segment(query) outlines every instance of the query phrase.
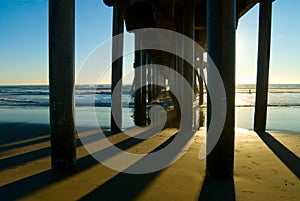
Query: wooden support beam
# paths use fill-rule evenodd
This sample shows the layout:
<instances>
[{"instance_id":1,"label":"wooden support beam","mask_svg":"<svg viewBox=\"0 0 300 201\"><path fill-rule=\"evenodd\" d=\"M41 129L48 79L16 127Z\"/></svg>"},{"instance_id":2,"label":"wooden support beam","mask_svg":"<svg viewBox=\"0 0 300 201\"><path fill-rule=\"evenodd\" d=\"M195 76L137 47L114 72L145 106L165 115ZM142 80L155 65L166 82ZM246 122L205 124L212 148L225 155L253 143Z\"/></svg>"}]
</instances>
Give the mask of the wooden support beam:
<instances>
[{"instance_id":1,"label":"wooden support beam","mask_svg":"<svg viewBox=\"0 0 300 201\"><path fill-rule=\"evenodd\" d=\"M199 106L203 105L204 101L204 90L203 77L202 79L201 74L200 72L198 78L199 80ZM201 73L203 71L204 65L204 58L203 53L202 51L199 55L199 67ZM203 126L202 124L201 126Z\"/></svg>"},{"instance_id":2,"label":"wooden support beam","mask_svg":"<svg viewBox=\"0 0 300 201\"><path fill-rule=\"evenodd\" d=\"M122 82L123 61L123 57L117 58L116 59L117 55L122 55L123 51L123 38L124 37L120 36L116 38L113 38L112 51L112 59L115 60L112 64L112 78L111 89L112 93L117 94L119 95L113 97L116 97L110 101L112 101L111 109L114 110L115 118L111 113L111 130L115 132L119 132L121 131L122 121L122 87L120 88L115 88L118 82ZM114 37L120 34L124 34L124 24L123 17L122 6L120 2L115 2L114 6L113 7L113 25L112 36Z\"/></svg>"},{"instance_id":3,"label":"wooden support beam","mask_svg":"<svg viewBox=\"0 0 300 201\"><path fill-rule=\"evenodd\" d=\"M174 120L178 126L180 126L183 119L180 117L182 116L181 114L184 108L181 107L179 103L181 102L182 104L183 100L183 85L181 81L182 81L181 79L177 79L176 82L176 86L175 90L178 95L176 98L177 98L177 101L175 101L174 106L174 107L176 111L176 119ZM175 67L176 72L183 77L183 58L176 56ZM181 55L183 51L183 41L179 40L177 40L175 46L176 44L176 53L177 55ZM178 18L178 24L183 25L183 16L180 17L182 18ZM182 34L182 27L179 27Z\"/></svg>"},{"instance_id":4,"label":"wooden support beam","mask_svg":"<svg viewBox=\"0 0 300 201\"><path fill-rule=\"evenodd\" d=\"M147 66L146 50L143 50L142 53L142 60L141 77L142 85L143 87L141 89L141 124L142 126L146 126L147 124L147 114L146 110L147 104L147 69L146 64Z\"/></svg>"},{"instance_id":5,"label":"wooden support beam","mask_svg":"<svg viewBox=\"0 0 300 201\"><path fill-rule=\"evenodd\" d=\"M145 71L146 73L145 68L141 68L145 63L144 54L142 50L138 50L141 45L141 40L142 40L138 33L135 33L135 45L136 49L135 54L135 61L134 65L135 71L135 87L134 106L134 121L135 125L140 126L145 126L146 124L146 95L145 90L141 87L146 80Z\"/></svg>"},{"instance_id":6,"label":"wooden support beam","mask_svg":"<svg viewBox=\"0 0 300 201\"><path fill-rule=\"evenodd\" d=\"M75 112L74 95L74 80L75 70L74 66L75 60L74 48L75 6L74 0L50 0L49 3L49 77L50 111L51 137L51 158L52 168L58 170L69 170L74 168L76 163L76 152L75 135L76 133L74 119Z\"/></svg>"},{"instance_id":7,"label":"wooden support beam","mask_svg":"<svg viewBox=\"0 0 300 201\"><path fill-rule=\"evenodd\" d=\"M152 70L151 53L149 52L148 51L146 55L147 71L147 81L148 83L147 88L148 92L147 94L148 96L147 95L148 102L151 102L152 100L152 79L153 73L152 75Z\"/></svg>"},{"instance_id":8,"label":"wooden support beam","mask_svg":"<svg viewBox=\"0 0 300 201\"><path fill-rule=\"evenodd\" d=\"M204 101L204 86L203 79L200 75L199 78L199 112L198 110L199 114L199 127L203 127L204 125L203 110L202 112L201 106L203 105Z\"/></svg>"},{"instance_id":9,"label":"wooden support beam","mask_svg":"<svg viewBox=\"0 0 300 201\"><path fill-rule=\"evenodd\" d=\"M267 113L268 95L269 70L270 53L271 33L271 29L272 7L272 0L261 0L260 3L259 26L259 34L258 53L257 74L256 97L255 107L254 124L254 130L258 133L265 132L266 126Z\"/></svg>"},{"instance_id":10,"label":"wooden support beam","mask_svg":"<svg viewBox=\"0 0 300 201\"><path fill-rule=\"evenodd\" d=\"M199 106L203 105L204 101L204 88L203 79L204 78L200 77L199 82Z\"/></svg>"},{"instance_id":11,"label":"wooden support beam","mask_svg":"<svg viewBox=\"0 0 300 201\"><path fill-rule=\"evenodd\" d=\"M203 60L204 58L202 50L201 52L198 52L196 57L197 69L195 75L195 84L198 84L199 86L198 90L199 100L198 105L199 103L198 117L199 115L198 123L198 127L203 127L204 125L203 111L201 109L202 104L203 106L204 100L204 82L202 77L201 76L201 71L203 74L204 62ZM196 82L198 79L198 83Z\"/></svg>"},{"instance_id":12,"label":"wooden support beam","mask_svg":"<svg viewBox=\"0 0 300 201\"><path fill-rule=\"evenodd\" d=\"M215 64L220 74L223 81L226 93L227 105L226 117L224 127L218 142L212 151L207 157L206 164L206 173L208 177L220 179L228 179L233 177L234 159L234 138L235 116L235 44L236 22L236 0L209 0L207 3L207 36L208 54ZM208 97L207 125L209 128L211 113L213 105L210 104L210 101ZM208 66L207 73L208 79L207 77L208 83L213 82L215 78L211 76L210 70L210 66ZM210 140L213 140L211 136L207 136L207 144L209 144Z\"/></svg>"},{"instance_id":13,"label":"wooden support beam","mask_svg":"<svg viewBox=\"0 0 300 201\"><path fill-rule=\"evenodd\" d=\"M195 2L194 0L184 1L183 22L183 34L188 37L194 40L194 36L195 30L194 31L195 23ZM185 124L182 124L183 129L187 129L189 131L193 130L192 129L193 117L193 98L192 94L188 93L189 91L183 89L183 103L184 107L181 112L185 119L185 120L181 122ZM183 61L183 75L186 80L193 89L194 86L194 70L192 66L187 61ZM184 54L185 60L189 58L190 62L194 60L194 48L188 47L188 44L184 44Z\"/></svg>"},{"instance_id":14,"label":"wooden support beam","mask_svg":"<svg viewBox=\"0 0 300 201\"><path fill-rule=\"evenodd\" d=\"M141 113L140 115L141 101L141 91L139 88L141 85L141 72L139 67L138 69L138 67L140 63L140 53L139 51L135 51L135 56L134 69L135 67L134 76L134 90L135 88L134 97L134 121L135 125L139 126L141 125L140 121Z\"/></svg>"}]
</instances>

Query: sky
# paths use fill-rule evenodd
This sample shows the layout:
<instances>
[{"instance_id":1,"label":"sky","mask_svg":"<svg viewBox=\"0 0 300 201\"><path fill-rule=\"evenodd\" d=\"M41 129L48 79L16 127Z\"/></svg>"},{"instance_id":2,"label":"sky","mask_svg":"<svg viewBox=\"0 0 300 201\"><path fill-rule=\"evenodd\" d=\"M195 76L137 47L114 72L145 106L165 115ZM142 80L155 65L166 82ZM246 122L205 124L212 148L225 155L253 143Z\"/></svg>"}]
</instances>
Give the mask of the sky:
<instances>
[{"instance_id":1,"label":"sky","mask_svg":"<svg viewBox=\"0 0 300 201\"><path fill-rule=\"evenodd\" d=\"M48 84L48 0L0 0L0 85L13 85ZM270 84L300 84L300 62L298 61L300 56L300 42L299 38L300 34L300 25L299 21L300 17L300 1L294 0L276 0L273 4L272 33L270 68ZM75 44L76 68L77 73L87 57L94 49L102 43L110 39L111 35L112 13L112 9L104 5L102 0L76 0ZM239 20L237 32L236 45L236 82L239 84L244 83L248 83L252 84L256 82L257 55L258 39L258 19L259 7L257 5ZM127 61L125 69L130 70L132 65Z\"/></svg>"}]
</instances>

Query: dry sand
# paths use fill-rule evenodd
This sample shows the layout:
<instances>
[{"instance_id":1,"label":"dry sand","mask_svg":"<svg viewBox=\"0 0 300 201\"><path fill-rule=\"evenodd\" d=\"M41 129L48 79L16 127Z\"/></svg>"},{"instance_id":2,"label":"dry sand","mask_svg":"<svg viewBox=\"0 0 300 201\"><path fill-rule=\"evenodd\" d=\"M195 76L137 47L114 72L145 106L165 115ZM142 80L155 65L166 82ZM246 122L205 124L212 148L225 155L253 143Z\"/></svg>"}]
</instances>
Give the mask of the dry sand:
<instances>
[{"instance_id":1,"label":"dry sand","mask_svg":"<svg viewBox=\"0 0 300 201\"><path fill-rule=\"evenodd\" d=\"M283 130L281 131L269 131L269 133L273 136L280 142L295 154L299 157L300 157L300 138L299 133L288 131Z\"/></svg>"},{"instance_id":2,"label":"dry sand","mask_svg":"<svg viewBox=\"0 0 300 201\"><path fill-rule=\"evenodd\" d=\"M200 148L205 139L204 128L196 133L193 144L183 157L169 167L161 171L142 175L133 175L116 172L100 164L89 155L83 146L79 144L77 151L78 155L77 170L71 173L57 173L51 170L50 166L49 127L45 125L16 124L0 124L1 133L0 138L0 192L1 200L80 200L160 200L164 201L169 200L179 201L202 200L237 200L241 201L254 200L300 200L300 184L299 179L263 142L257 134L248 130L236 129L235 160L235 175L232 181L215 181L205 180L205 161L198 158ZM150 141L132 141L122 133L110 136L110 140L130 152L139 153L151 151L171 137L177 131L173 129L167 129ZM299 134L297 140L286 141L289 147L299 156Z\"/></svg>"}]
</instances>

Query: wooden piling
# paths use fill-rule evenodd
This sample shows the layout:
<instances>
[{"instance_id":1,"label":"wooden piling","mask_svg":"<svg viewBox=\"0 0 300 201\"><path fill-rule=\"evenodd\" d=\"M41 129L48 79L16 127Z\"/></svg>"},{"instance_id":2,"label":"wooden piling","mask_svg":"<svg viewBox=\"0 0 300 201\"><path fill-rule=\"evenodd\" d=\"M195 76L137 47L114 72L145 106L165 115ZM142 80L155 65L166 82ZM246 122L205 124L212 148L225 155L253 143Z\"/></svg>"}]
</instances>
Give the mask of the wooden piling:
<instances>
[{"instance_id":1,"label":"wooden piling","mask_svg":"<svg viewBox=\"0 0 300 201\"><path fill-rule=\"evenodd\" d=\"M198 113L199 117L198 122L199 123L198 125L199 127L203 127L204 126L203 122L204 122L202 117L203 111L201 111L201 106L203 105L204 101L204 87L203 78L201 77L201 73L203 74L204 63L203 58L203 52L199 52L196 59L197 65L197 70L195 70L195 85L197 84L199 85L198 92L199 99L198 104L199 108ZM198 79L198 83L196 82Z\"/></svg>"},{"instance_id":2,"label":"wooden piling","mask_svg":"<svg viewBox=\"0 0 300 201\"><path fill-rule=\"evenodd\" d=\"M135 45L136 49L135 54L135 61L134 65L135 71L135 78L134 76L135 82L135 91L136 89L134 96L134 121L135 125L140 126L145 126L146 124L146 95L145 91L142 87L142 86L146 79L145 72L145 68L142 68L143 64L145 64L144 54L142 50L137 50L140 48L141 44L141 39L139 34L135 32Z\"/></svg>"},{"instance_id":3,"label":"wooden piling","mask_svg":"<svg viewBox=\"0 0 300 201\"><path fill-rule=\"evenodd\" d=\"M183 22L183 34L188 37L194 40L194 35L195 29L194 31L195 23L195 2L194 0L184 1ZM188 93L189 91L183 89L183 102L184 108L182 109L182 113L185 119L182 123L183 129L192 130L193 116L193 98L192 94ZM191 64L189 64L186 60L182 63L184 64L183 71L183 75L186 80L193 89L194 86L194 70ZM185 59L189 58L192 62L194 59L194 48L189 47L185 42L184 47L184 55ZM187 49L190 48L192 49Z\"/></svg>"},{"instance_id":4,"label":"wooden piling","mask_svg":"<svg viewBox=\"0 0 300 201\"><path fill-rule=\"evenodd\" d=\"M199 106L203 105L204 101L204 92L203 88L204 90L203 78L201 76L201 72L203 72L204 65L203 56L203 52L200 53L198 59L199 57L199 69L198 73L200 71L198 78L199 86Z\"/></svg>"},{"instance_id":5,"label":"wooden piling","mask_svg":"<svg viewBox=\"0 0 300 201\"><path fill-rule=\"evenodd\" d=\"M49 75L50 113L51 135L51 158L52 168L56 170L69 170L74 168L76 163L75 127L74 118L75 113L74 94L74 77L75 73L74 62L75 64L74 55L74 46L75 22L74 18L75 10L75 0L50 0L49 3Z\"/></svg>"},{"instance_id":6,"label":"wooden piling","mask_svg":"<svg viewBox=\"0 0 300 201\"><path fill-rule=\"evenodd\" d=\"M182 117L183 106L179 104L181 102L182 104L183 100L183 92L182 81L181 79L177 79L175 85L176 85L175 90L178 95L177 94L177 99L174 103L174 108L176 111L176 115L177 115L175 120L176 124L181 125L181 122L184 120L180 117ZM183 77L183 58L176 56L175 67L176 72L180 75L182 75L179 77ZM175 41L176 49L176 54L178 55L182 54L184 48L183 47L183 41L181 40L177 40L179 41ZM180 19L179 17L179 24L183 25L183 17L182 15ZM181 26L179 31L182 33L183 33L183 26Z\"/></svg>"},{"instance_id":7,"label":"wooden piling","mask_svg":"<svg viewBox=\"0 0 300 201\"><path fill-rule=\"evenodd\" d=\"M151 102L152 100L152 78L153 74L152 74L151 53L148 51L146 55L147 59L146 57L147 69L147 96L148 102Z\"/></svg>"},{"instance_id":8,"label":"wooden piling","mask_svg":"<svg viewBox=\"0 0 300 201\"><path fill-rule=\"evenodd\" d=\"M141 124L142 126L146 126L147 122L147 113L146 109L147 105L147 63L146 50L142 50L142 64L141 73L142 85L143 87L141 89Z\"/></svg>"},{"instance_id":9,"label":"wooden piling","mask_svg":"<svg viewBox=\"0 0 300 201\"><path fill-rule=\"evenodd\" d=\"M223 81L226 93L227 105L226 118L224 127L220 139L212 151L207 157L206 164L206 176L219 179L228 179L233 177L234 153L234 138L235 116L235 43L236 21L236 0L215 0L213 1L207 1L207 38L208 54L212 59L218 69ZM209 126L212 106L208 97L208 103L207 126ZM209 73L210 67L208 66L207 78L208 84L216 79ZM211 140L210 136L207 136L207 145L210 139Z\"/></svg>"},{"instance_id":10,"label":"wooden piling","mask_svg":"<svg viewBox=\"0 0 300 201\"><path fill-rule=\"evenodd\" d=\"M272 7L272 0L260 0L259 29L259 33L258 54L257 73L256 96L255 106L254 125L254 129L257 133L261 133L265 132L266 126L267 111L268 97L268 93L269 71L270 49L271 37L271 29Z\"/></svg>"},{"instance_id":11,"label":"wooden piling","mask_svg":"<svg viewBox=\"0 0 300 201\"><path fill-rule=\"evenodd\" d=\"M111 109L114 110L115 118L111 113L111 130L115 132L119 132L121 131L122 121L122 87L118 88L115 88L118 82L121 82L121 86L122 84L123 59L123 57L117 58L116 59L117 55L122 55L123 51L123 36L120 36L116 38L113 38L112 51L112 57L113 61L112 66L112 77L111 89L112 93L117 94L119 94L111 100ZM124 28L123 15L122 6L120 2L115 2L114 6L113 7L113 25L112 36L114 37L120 34L124 34Z\"/></svg>"}]
</instances>

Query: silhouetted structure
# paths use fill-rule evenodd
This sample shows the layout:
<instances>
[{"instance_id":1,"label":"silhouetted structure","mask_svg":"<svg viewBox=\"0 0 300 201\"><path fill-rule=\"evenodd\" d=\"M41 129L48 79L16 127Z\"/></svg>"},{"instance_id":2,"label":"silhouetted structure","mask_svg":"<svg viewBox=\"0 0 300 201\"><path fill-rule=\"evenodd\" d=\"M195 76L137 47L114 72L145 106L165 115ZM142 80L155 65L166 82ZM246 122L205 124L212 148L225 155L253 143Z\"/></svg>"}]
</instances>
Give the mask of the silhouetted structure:
<instances>
[{"instance_id":1,"label":"silhouetted structure","mask_svg":"<svg viewBox=\"0 0 300 201\"><path fill-rule=\"evenodd\" d=\"M207 175L213 178L232 178L234 161L235 93L235 35L238 19L253 7L256 3L260 2L260 21L257 88L255 114L255 131L260 132L265 131L267 103L269 58L270 51L271 9L272 0L185 0L127 0L123 1L109 0L104 0L105 5L113 6L113 36L124 32L123 22L125 22L127 31L132 32L136 29L145 28L160 28L172 30L184 34L194 40L206 50L215 63L223 80L226 92L227 108L225 125L219 141L214 149L207 158ZM75 147L74 143L75 133L73 116L74 96L73 98L74 78L74 0L62 1L50 0L49 24L50 50L50 107L52 134L52 163L54 168L59 167L66 169L75 165ZM168 76L149 66L154 63L169 66L185 77L189 84L196 88L196 79L200 84L200 101L203 94L203 82L186 62L167 53L155 51L136 51L134 68L136 68L134 82L137 90L135 94L134 119L136 125L143 126L147 124L147 103L154 99L164 88L153 85L151 80L156 79L164 87ZM120 94L119 99L112 100L112 107L119 113L119 117L112 121L111 129L115 131L121 130L116 125L122 122L122 103L121 98L122 91L115 92ZM112 75L112 91L114 91L116 83L122 78L122 58L118 58L113 64ZM177 115L193 109L193 102L191 94L187 94L178 84L175 89L183 93L185 107L180 109L175 105ZM117 51L123 51L123 41L113 40L113 60ZM177 50L187 52L185 44L177 44ZM208 99L208 127L210 122L211 106L210 101ZM143 44L139 42L144 39L135 34L136 45ZM207 82L214 82L208 67ZM193 116L186 116L189 122L192 126ZM138 69L137 67L147 64L148 68ZM138 88L147 82L148 87ZM202 66L203 54L199 58ZM187 55L196 58L195 54ZM211 140L209 135L206 140Z\"/></svg>"},{"instance_id":2,"label":"silhouetted structure","mask_svg":"<svg viewBox=\"0 0 300 201\"><path fill-rule=\"evenodd\" d=\"M260 4L259 25L259 35L258 52L257 75L256 98L255 110L254 129L256 132L261 133L265 132L266 128L267 109L268 99L269 64L270 56L271 31L272 6L272 0L262 0Z\"/></svg>"},{"instance_id":3,"label":"silhouetted structure","mask_svg":"<svg viewBox=\"0 0 300 201\"><path fill-rule=\"evenodd\" d=\"M75 53L74 49L75 29L75 5L74 0L68 0L64 1L58 0L51 0L49 3L49 59L50 109L51 139L51 151L52 167L55 169L59 169L66 170L73 169L76 163L75 127L74 116L75 109L74 106L74 94L75 90L74 86L75 66Z\"/></svg>"}]
</instances>

